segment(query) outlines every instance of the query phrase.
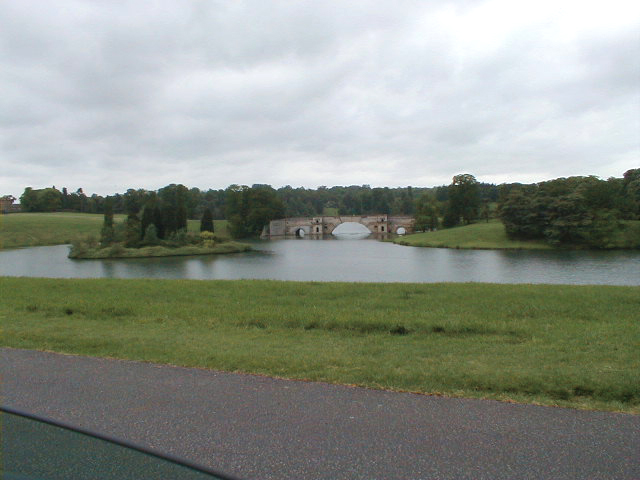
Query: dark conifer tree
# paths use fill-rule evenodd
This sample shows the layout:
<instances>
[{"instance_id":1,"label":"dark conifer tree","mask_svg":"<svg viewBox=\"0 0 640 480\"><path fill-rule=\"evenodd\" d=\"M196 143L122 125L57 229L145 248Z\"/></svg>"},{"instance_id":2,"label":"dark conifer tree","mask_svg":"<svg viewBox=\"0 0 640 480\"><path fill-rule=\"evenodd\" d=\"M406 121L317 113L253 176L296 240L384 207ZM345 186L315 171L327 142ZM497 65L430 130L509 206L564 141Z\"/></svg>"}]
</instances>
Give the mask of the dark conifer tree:
<instances>
[{"instance_id":1,"label":"dark conifer tree","mask_svg":"<svg viewBox=\"0 0 640 480\"><path fill-rule=\"evenodd\" d=\"M103 226L101 232L101 242L103 246L113 243L114 239L113 205L111 197L107 197L105 201L104 208L104 219Z\"/></svg>"},{"instance_id":2,"label":"dark conifer tree","mask_svg":"<svg viewBox=\"0 0 640 480\"><path fill-rule=\"evenodd\" d=\"M201 232L204 231L214 232L214 227L212 213L210 209L206 208L204 211L201 221L200 230Z\"/></svg>"},{"instance_id":3,"label":"dark conifer tree","mask_svg":"<svg viewBox=\"0 0 640 480\"><path fill-rule=\"evenodd\" d=\"M154 213L152 204L149 201L145 206L143 210L141 222L141 235L144 237L148 227L154 223Z\"/></svg>"},{"instance_id":4,"label":"dark conifer tree","mask_svg":"<svg viewBox=\"0 0 640 480\"><path fill-rule=\"evenodd\" d=\"M175 223L176 231L182 230L186 231L187 227L187 215L186 200L183 195L179 194L177 201L177 206L175 212Z\"/></svg>"},{"instance_id":5,"label":"dark conifer tree","mask_svg":"<svg viewBox=\"0 0 640 480\"><path fill-rule=\"evenodd\" d=\"M153 209L153 223L156 228L157 237L160 239L165 239L165 228L162 210L159 205L155 205Z\"/></svg>"},{"instance_id":6,"label":"dark conifer tree","mask_svg":"<svg viewBox=\"0 0 640 480\"><path fill-rule=\"evenodd\" d=\"M161 207L162 219L164 230L164 238L169 238L172 234L176 232L177 228L176 217L176 213L174 209L169 203L163 202Z\"/></svg>"},{"instance_id":7,"label":"dark conifer tree","mask_svg":"<svg viewBox=\"0 0 640 480\"><path fill-rule=\"evenodd\" d=\"M135 213L129 214L126 222L125 239L125 243L127 247L135 247L139 246L140 241L142 238L140 221L138 217Z\"/></svg>"}]
</instances>

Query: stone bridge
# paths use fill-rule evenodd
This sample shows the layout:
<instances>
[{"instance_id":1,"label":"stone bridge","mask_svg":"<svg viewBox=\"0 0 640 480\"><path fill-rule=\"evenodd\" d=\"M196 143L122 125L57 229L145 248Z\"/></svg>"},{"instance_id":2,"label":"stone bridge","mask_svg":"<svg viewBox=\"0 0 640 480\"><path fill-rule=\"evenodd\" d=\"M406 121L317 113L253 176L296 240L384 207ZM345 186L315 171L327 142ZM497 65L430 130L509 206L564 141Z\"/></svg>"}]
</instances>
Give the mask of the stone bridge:
<instances>
[{"instance_id":1,"label":"stone bridge","mask_svg":"<svg viewBox=\"0 0 640 480\"><path fill-rule=\"evenodd\" d=\"M389 216L385 214L378 215L356 216L324 216L308 217L286 218L271 221L265 234L270 237L287 236L302 236L307 235L316 236L327 235L331 234L338 225L348 222L360 223L369 229L372 233L377 234L397 233L400 227L404 228L405 233L413 233L414 229L414 218L409 216Z\"/></svg>"}]
</instances>

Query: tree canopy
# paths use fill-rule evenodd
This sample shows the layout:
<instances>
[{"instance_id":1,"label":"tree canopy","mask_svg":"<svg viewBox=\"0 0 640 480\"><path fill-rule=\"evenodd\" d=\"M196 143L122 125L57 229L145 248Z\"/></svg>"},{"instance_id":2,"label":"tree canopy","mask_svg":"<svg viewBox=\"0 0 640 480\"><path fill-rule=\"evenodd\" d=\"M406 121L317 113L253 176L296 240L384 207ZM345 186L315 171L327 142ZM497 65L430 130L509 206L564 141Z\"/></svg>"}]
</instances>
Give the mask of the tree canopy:
<instances>
[{"instance_id":1,"label":"tree canopy","mask_svg":"<svg viewBox=\"0 0 640 480\"><path fill-rule=\"evenodd\" d=\"M561 178L530 185L515 185L505 190L500 205L500 216L510 237L525 239L543 239L554 245L584 245L597 248L611 248L615 243L614 238L633 226L626 222L640 219L638 196L640 183L640 169L628 170L622 178L613 178L602 180L594 176ZM640 246L640 235L637 239L630 238L629 246L635 247Z\"/></svg>"}]
</instances>

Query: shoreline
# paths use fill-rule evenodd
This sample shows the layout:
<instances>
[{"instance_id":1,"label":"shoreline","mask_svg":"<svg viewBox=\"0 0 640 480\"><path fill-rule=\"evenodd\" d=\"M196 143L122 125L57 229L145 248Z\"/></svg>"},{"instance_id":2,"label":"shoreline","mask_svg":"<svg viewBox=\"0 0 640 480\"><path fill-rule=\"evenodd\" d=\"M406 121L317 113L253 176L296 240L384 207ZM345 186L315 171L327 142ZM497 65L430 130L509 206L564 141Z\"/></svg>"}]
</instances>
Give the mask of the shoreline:
<instances>
[{"instance_id":1,"label":"shoreline","mask_svg":"<svg viewBox=\"0 0 640 480\"><path fill-rule=\"evenodd\" d=\"M152 246L139 248L111 247L107 247L95 249L90 249L84 252L74 254L72 247L67 258L74 260L126 259L139 258L156 258L186 256L198 256L240 253L253 250L251 245L235 242L225 242L213 247L191 246L185 246L172 248L159 246Z\"/></svg>"}]
</instances>

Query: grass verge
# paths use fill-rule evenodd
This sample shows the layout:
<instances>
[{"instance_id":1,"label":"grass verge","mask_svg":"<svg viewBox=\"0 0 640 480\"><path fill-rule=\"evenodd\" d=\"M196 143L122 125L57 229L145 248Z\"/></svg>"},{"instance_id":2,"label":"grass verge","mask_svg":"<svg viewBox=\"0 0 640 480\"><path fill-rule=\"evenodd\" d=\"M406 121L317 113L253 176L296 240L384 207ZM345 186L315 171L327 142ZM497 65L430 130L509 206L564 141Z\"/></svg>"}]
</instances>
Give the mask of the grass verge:
<instances>
[{"instance_id":1,"label":"grass verge","mask_svg":"<svg viewBox=\"0 0 640 480\"><path fill-rule=\"evenodd\" d=\"M409 246L443 248L472 249L527 249L531 250L552 249L549 245L542 241L533 240L527 241L512 240L507 237L503 224L496 220L488 222L478 223L447 229L404 236L394 239L394 243Z\"/></svg>"},{"instance_id":2,"label":"grass verge","mask_svg":"<svg viewBox=\"0 0 640 480\"><path fill-rule=\"evenodd\" d=\"M0 248L12 248L36 246L67 244L91 236L99 238L104 216L100 214L66 213L56 212L58 213L23 213L4 215L0 215ZM226 220L215 220L214 225L216 236L229 238ZM195 220L188 220L188 231L199 232L200 221ZM125 215L115 215L116 222L124 221Z\"/></svg>"},{"instance_id":3,"label":"grass verge","mask_svg":"<svg viewBox=\"0 0 640 480\"><path fill-rule=\"evenodd\" d=\"M606 410L640 413L640 324L637 319L640 303L640 287L464 284L381 284L257 281L129 280L101 279L71 280L1 277L0 286L3 296L0 312L4 329L3 346L137 360L365 386L376 388Z\"/></svg>"}]
</instances>

